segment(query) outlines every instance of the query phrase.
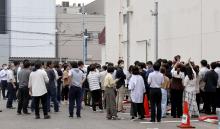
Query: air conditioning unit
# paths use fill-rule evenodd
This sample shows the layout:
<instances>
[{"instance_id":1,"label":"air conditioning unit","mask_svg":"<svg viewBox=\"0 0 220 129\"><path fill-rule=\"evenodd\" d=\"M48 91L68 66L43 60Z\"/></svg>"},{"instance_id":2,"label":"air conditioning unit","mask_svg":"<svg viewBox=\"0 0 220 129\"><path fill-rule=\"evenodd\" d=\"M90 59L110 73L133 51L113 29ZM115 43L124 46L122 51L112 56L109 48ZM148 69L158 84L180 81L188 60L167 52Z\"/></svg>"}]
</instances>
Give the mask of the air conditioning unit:
<instances>
[{"instance_id":1,"label":"air conditioning unit","mask_svg":"<svg viewBox=\"0 0 220 129\"><path fill-rule=\"evenodd\" d=\"M131 6L127 7L123 7L122 10L123 15L127 14L128 13L133 13L133 7Z\"/></svg>"},{"instance_id":2,"label":"air conditioning unit","mask_svg":"<svg viewBox=\"0 0 220 129\"><path fill-rule=\"evenodd\" d=\"M129 13L133 13L133 6L129 6L128 8L127 6L127 12Z\"/></svg>"},{"instance_id":3,"label":"air conditioning unit","mask_svg":"<svg viewBox=\"0 0 220 129\"><path fill-rule=\"evenodd\" d=\"M63 1L62 4L63 7L69 7L69 2L65 1Z\"/></svg>"}]
</instances>

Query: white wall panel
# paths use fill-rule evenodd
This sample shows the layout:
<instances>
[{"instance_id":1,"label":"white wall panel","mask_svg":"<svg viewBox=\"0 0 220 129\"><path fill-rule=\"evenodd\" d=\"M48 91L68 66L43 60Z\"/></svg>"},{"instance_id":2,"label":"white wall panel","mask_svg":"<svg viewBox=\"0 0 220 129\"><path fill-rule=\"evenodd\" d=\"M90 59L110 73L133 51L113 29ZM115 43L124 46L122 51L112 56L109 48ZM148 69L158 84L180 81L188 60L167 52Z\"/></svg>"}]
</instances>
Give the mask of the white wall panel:
<instances>
[{"instance_id":1,"label":"white wall panel","mask_svg":"<svg viewBox=\"0 0 220 129\"><path fill-rule=\"evenodd\" d=\"M56 14L55 7L56 7L55 0L11 0L11 30L10 28L11 34L11 51L10 56L13 57L55 57L55 12Z\"/></svg>"}]
</instances>

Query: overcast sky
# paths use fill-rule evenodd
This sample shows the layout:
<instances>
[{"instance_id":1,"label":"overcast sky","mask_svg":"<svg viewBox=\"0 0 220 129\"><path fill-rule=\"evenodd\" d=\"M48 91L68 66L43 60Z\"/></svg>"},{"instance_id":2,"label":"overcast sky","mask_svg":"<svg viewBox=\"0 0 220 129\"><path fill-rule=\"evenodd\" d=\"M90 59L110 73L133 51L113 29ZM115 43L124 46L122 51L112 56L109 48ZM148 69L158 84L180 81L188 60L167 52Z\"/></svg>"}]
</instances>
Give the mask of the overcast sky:
<instances>
[{"instance_id":1,"label":"overcast sky","mask_svg":"<svg viewBox=\"0 0 220 129\"><path fill-rule=\"evenodd\" d=\"M56 1L57 4L61 4L62 2L63 1L69 1L70 3L71 6L73 3L82 3L87 4L95 0L57 0Z\"/></svg>"}]
</instances>

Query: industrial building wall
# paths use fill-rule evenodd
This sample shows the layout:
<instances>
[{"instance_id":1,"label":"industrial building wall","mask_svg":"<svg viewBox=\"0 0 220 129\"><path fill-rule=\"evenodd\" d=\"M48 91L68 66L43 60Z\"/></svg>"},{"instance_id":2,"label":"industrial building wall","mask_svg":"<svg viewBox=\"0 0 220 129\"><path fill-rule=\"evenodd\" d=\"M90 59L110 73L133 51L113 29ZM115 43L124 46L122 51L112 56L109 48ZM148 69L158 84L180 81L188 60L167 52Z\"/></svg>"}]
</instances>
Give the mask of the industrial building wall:
<instances>
[{"instance_id":1,"label":"industrial building wall","mask_svg":"<svg viewBox=\"0 0 220 129\"><path fill-rule=\"evenodd\" d=\"M10 34L11 41L10 56L13 57L55 57L55 30L56 32L55 23L56 23L55 18L56 10L55 12L56 5L55 0L9 0L10 2L10 18L11 18L9 22L10 24Z\"/></svg>"},{"instance_id":2,"label":"industrial building wall","mask_svg":"<svg viewBox=\"0 0 220 129\"><path fill-rule=\"evenodd\" d=\"M83 15L81 14L63 13L58 9L61 7L57 7L58 12L57 15L57 26L59 34L58 35L58 45L59 43L58 52L58 57L61 58L67 58L70 60L82 60L83 56L83 40L82 36L83 30L82 23L83 25ZM84 19L85 23L85 28L87 29L88 33L94 34L95 35L91 35L91 39L89 40L88 41L88 49L87 53L89 62L95 62L100 63L101 59L101 45L98 44L98 33L100 33L104 27L105 21L105 19L103 15L85 15Z\"/></svg>"},{"instance_id":3,"label":"industrial building wall","mask_svg":"<svg viewBox=\"0 0 220 129\"><path fill-rule=\"evenodd\" d=\"M4 63L8 63L9 53L9 35L7 29L7 17L8 19L7 13L8 15L7 7L8 5L6 0L0 0L0 65L2 65Z\"/></svg>"},{"instance_id":4,"label":"industrial building wall","mask_svg":"<svg viewBox=\"0 0 220 129\"><path fill-rule=\"evenodd\" d=\"M218 8L220 1L216 0L211 1L197 0L192 1L190 0L179 1L173 0L168 0L164 1L159 1L159 58L166 58L172 60L174 56L178 54L181 55L183 60L187 61L190 56L197 64L202 59L206 59L210 62L212 61L219 60L219 56L218 52L220 47L220 8ZM150 10L154 10L154 0L138 0L138 2L134 1L130 1L132 13L130 19L130 45L131 43L130 52L131 57L130 60L131 65L135 60L146 61L146 59L154 61L155 59L155 17L151 15ZM126 10L126 4L122 5L121 9L116 5L120 5L120 1L111 1L106 0L106 47L104 53L106 53L105 59L103 59L103 62L110 60L112 62L117 62L118 58L118 52L123 51L122 55L123 59L127 59L126 46L127 48L126 41L127 40L126 33L126 22L122 25L123 31L122 35L124 43L124 47L120 48L119 45L120 43L118 39L120 32L121 25L119 23L121 17L119 17L120 10ZM146 47L144 40L148 40L149 43ZM114 18L114 21L109 22L107 21ZM114 56L111 56L113 52Z\"/></svg>"}]
</instances>

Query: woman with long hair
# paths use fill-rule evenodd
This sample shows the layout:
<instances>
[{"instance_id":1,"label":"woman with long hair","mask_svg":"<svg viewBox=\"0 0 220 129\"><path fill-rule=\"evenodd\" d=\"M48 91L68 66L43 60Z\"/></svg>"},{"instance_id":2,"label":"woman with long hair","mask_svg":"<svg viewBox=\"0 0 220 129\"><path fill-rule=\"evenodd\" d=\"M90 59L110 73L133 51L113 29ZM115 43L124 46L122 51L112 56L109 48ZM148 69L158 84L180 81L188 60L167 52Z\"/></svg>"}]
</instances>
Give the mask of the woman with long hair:
<instances>
[{"instance_id":1,"label":"woman with long hair","mask_svg":"<svg viewBox=\"0 0 220 129\"><path fill-rule=\"evenodd\" d=\"M172 70L171 71L172 76L170 88L171 102L171 116L174 118L178 117L179 119L182 115L183 111L182 107L182 103L183 93L184 87L182 82L185 77L185 75L183 69L184 66L178 61L174 66Z\"/></svg>"},{"instance_id":2,"label":"woman with long hair","mask_svg":"<svg viewBox=\"0 0 220 129\"><path fill-rule=\"evenodd\" d=\"M191 63L189 59L189 66L186 66L186 72L185 70L186 75L184 79L184 88L185 86L184 93L184 101L188 102L189 106L189 113L191 117L194 116L192 117L197 117L199 116L199 112L198 107L196 101L196 87L197 83L196 72L195 72Z\"/></svg>"}]
</instances>

